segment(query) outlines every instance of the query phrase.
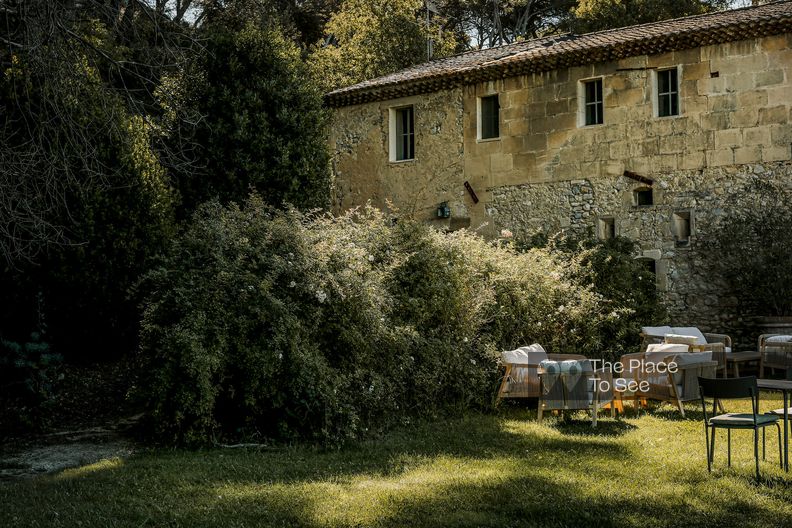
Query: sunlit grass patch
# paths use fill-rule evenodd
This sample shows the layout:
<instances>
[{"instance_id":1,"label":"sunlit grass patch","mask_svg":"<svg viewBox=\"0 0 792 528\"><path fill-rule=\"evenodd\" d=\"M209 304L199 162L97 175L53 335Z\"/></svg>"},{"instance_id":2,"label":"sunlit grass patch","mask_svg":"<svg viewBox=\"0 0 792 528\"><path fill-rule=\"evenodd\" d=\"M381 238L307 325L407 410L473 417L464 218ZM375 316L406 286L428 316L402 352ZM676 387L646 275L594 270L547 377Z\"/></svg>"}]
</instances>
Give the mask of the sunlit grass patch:
<instances>
[{"instance_id":1,"label":"sunlit grass patch","mask_svg":"<svg viewBox=\"0 0 792 528\"><path fill-rule=\"evenodd\" d=\"M752 440L747 433L733 435L733 468L726 468L725 433L718 440L715 472L707 474L701 414L690 404L687 419L681 419L666 407L618 420L605 419L593 430L582 413L569 423L553 417L538 425L533 411L506 408L497 416L476 415L398 430L384 437L333 451L304 447L264 450L156 451L137 455L123 462L110 460L32 481L0 484L0 526L130 526L291 526L324 527L380 526L685 526L779 526L792 524L792 496L789 476L777 467L777 442L768 434L768 461L762 464L763 481L753 480Z\"/></svg>"}]
</instances>

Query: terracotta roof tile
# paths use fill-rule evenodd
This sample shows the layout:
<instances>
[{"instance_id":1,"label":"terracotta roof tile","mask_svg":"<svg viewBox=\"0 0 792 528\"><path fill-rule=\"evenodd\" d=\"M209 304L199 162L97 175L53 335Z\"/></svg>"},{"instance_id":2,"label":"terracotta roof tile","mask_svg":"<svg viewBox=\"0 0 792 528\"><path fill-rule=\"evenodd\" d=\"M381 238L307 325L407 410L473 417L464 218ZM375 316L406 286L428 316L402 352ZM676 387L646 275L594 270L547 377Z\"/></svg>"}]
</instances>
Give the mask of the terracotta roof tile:
<instances>
[{"instance_id":1,"label":"terracotta roof tile","mask_svg":"<svg viewBox=\"0 0 792 528\"><path fill-rule=\"evenodd\" d=\"M529 73L607 61L638 55L659 53L776 34L792 32L792 0L784 0L758 6L687 17L580 35L572 34L555 35L481 50L472 51L424 63L387 75L336 90L326 95L326 103L335 107L430 92L457 86Z\"/></svg>"}]
</instances>

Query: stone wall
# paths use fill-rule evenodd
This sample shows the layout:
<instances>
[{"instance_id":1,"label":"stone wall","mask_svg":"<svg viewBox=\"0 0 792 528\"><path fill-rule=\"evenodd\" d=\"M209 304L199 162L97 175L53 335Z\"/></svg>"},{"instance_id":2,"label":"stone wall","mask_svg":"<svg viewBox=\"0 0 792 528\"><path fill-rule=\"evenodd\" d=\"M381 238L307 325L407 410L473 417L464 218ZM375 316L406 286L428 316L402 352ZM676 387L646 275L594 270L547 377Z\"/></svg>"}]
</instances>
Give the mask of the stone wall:
<instances>
[{"instance_id":1,"label":"stone wall","mask_svg":"<svg viewBox=\"0 0 792 528\"><path fill-rule=\"evenodd\" d=\"M493 200L488 206L488 213L496 225L518 233L530 234L538 232L553 233L563 229L580 234L597 234L600 218L614 219L615 233L636 240L641 248L641 257L656 261L657 287L664 295L674 326L699 325L704 331L727 332L740 338L743 346L755 346L756 330L744 328L751 322L739 319L737 302L707 271L707 260L713 258L729 258L729 255L713 255L704 251L701 243L717 226L721 218L730 213L764 206L745 190L753 180L768 180L788 189L792 197L792 162L770 163L675 171L659 175L655 183L654 204L649 206L632 205L632 192L637 182L623 176L610 178L526 184L500 187L493 192ZM682 212L691 218L691 231L688 244L680 245L675 236L673 215Z\"/></svg>"},{"instance_id":2,"label":"stone wall","mask_svg":"<svg viewBox=\"0 0 792 528\"><path fill-rule=\"evenodd\" d=\"M331 137L336 181L336 206L340 211L370 201L382 207L388 199L404 212L446 228L472 227L493 238L504 228L518 234L549 233L563 229L597 233L602 217L611 217L616 233L638 241L646 257L656 261L658 286L668 300L675 323L696 324L713 331L735 326L733 301L718 294L718 287L697 271L697 242L720 217L736 207L750 207L750 196L738 201L730 197L751 178L770 177L792 182L792 35L779 35L687 50L503 79L430 94L337 109ZM415 104L416 160L394 163L388 159L388 108ZM680 116L657 118L654 86L657 69L678 68ZM604 124L580 126L582 80L603 78ZM485 140L477 139L477 98L498 93L500 108L500 138ZM693 232L687 245L680 245L674 236L674 212L689 216ZM654 198L653 206L634 206L634 190L651 187ZM452 219L438 223L433 213L441 202L450 203ZM475 204L463 183L468 182L480 201ZM651 185L623 176L627 173L655 182Z\"/></svg>"},{"instance_id":3,"label":"stone wall","mask_svg":"<svg viewBox=\"0 0 792 528\"><path fill-rule=\"evenodd\" d=\"M341 108L336 111L330 137L333 152L334 190L334 202L336 210L344 210L370 202L380 208L394 207L402 214L436 222L443 227L449 227L453 220L455 227L467 227L471 224L466 209L463 168L462 121L461 90L452 90L421 96L408 97L398 100ZM389 156L389 108L414 105L415 133L415 160L391 162ZM446 201L454 212L452 219L436 220L436 206Z\"/></svg>"}]
</instances>

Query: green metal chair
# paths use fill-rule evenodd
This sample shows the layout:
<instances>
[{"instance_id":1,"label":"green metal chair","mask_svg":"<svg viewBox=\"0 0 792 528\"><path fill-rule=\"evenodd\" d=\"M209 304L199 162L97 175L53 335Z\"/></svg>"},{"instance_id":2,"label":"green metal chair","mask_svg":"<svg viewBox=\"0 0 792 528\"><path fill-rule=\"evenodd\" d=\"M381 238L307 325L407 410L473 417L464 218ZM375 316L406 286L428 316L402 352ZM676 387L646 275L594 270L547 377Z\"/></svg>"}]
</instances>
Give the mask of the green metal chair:
<instances>
[{"instance_id":1,"label":"green metal chair","mask_svg":"<svg viewBox=\"0 0 792 528\"><path fill-rule=\"evenodd\" d=\"M758 409L759 392L755 376L729 379L698 378L700 395L704 418L705 432L705 438L707 446L708 471L711 473L714 459L716 428L727 429L728 455L728 466L731 467L731 429L754 430L754 454L756 466L756 476L759 480L758 431L762 428L763 436L763 459L765 459L765 443L764 428L773 425L777 426L779 451L779 460L782 468L783 464L781 433L781 428L778 422L778 415L759 414ZM722 399L748 399L752 400L752 413L727 413L716 415L716 404ZM712 417L708 416L706 398L713 398Z\"/></svg>"}]
</instances>

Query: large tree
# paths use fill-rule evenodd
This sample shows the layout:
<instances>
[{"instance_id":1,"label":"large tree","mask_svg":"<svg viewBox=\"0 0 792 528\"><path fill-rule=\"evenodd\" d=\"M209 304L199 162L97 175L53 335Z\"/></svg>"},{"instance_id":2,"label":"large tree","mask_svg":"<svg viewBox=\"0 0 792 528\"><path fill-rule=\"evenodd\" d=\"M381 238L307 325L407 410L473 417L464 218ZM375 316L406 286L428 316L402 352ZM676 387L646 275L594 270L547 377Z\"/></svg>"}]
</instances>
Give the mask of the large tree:
<instances>
[{"instance_id":1,"label":"large tree","mask_svg":"<svg viewBox=\"0 0 792 528\"><path fill-rule=\"evenodd\" d=\"M570 28L579 33L597 31L674 18L705 13L726 8L732 4L729 0L579 0L578 5L572 12L573 17L570 21Z\"/></svg>"},{"instance_id":2,"label":"large tree","mask_svg":"<svg viewBox=\"0 0 792 528\"><path fill-rule=\"evenodd\" d=\"M166 97L163 128L170 151L182 156L184 161L171 163L174 182L182 197L182 212L186 217L199 203L217 197L223 202L244 200L253 188L271 204L279 206L286 202L302 207L323 207L329 200L329 158L324 127L328 116L323 106L321 89L315 84L296 44L286 36L271 15L271 2L254 1L229 6L210 15L202 29L204 49L189 66L164 82L161 91Z\"/></svg>"},{"instance_id":3,"label":"large tree","mask_svg":"<svg viewBox=\"0 0 792 528\"><path fill-rule=\"evenodd\" d=\"M325 28L327 36L313 51L311 60L318 79L329 89L348 85L396 71L432 58L446 56L456 49L455 34L442 31L444 20L435 13L427 12L423 0L344 0L340 8L330 19Z\"/></svg>"}]
</instances>

